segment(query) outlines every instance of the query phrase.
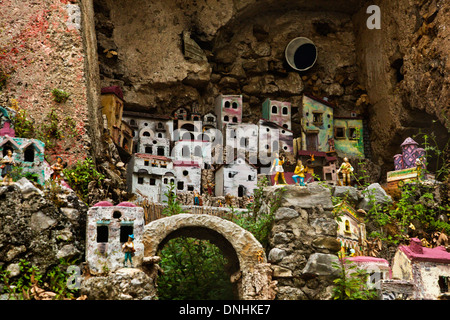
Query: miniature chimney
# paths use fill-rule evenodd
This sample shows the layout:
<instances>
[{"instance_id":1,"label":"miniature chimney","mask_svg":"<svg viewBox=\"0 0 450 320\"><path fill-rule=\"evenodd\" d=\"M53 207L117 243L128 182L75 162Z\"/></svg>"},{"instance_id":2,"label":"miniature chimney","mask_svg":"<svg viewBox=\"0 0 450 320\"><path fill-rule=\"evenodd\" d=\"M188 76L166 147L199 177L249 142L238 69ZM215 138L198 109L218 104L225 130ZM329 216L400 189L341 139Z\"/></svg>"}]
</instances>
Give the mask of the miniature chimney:
<instances>
[{"instance_id":1,"label":"miniature chimney","mask_svg":"<svg viewBox=\"0 0 450 320\"><path fill-rule=\"evenodd\" d=\"M412 238L410 241L410 250L415 253L418 254L423 254L423 250L422 243L419 238Z\"/></svg>"}]
</instances>

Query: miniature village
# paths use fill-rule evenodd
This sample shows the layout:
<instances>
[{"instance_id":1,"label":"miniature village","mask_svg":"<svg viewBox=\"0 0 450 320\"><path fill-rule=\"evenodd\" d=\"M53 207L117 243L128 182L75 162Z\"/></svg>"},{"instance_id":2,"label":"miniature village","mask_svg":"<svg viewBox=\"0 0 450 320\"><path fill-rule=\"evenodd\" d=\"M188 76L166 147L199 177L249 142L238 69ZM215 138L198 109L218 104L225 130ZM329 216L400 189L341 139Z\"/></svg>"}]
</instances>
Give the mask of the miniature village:
<instances>
[{"instance_id":1,"label":"miniature village","mask_svg":"<svg viewBox=\"0 0 450 320\"><path fill-rule=\"evenodd\" d=\"M82 96L99 109L87 111L89 121L72 125L84 111L78 106L67 107L66 101L74 98L59 98L55 90L51 94L51 110L39 128L36 114L45 113L31 109L32 116L28 118L24 106L11 97L0 101L0 300L158 300L168 277L172 275L164 249L175 238L209 241L218 248L226 261L222 269L234 300L450 300L450 202L448 141L442 151L414 126L396 134L394 141L400 141L394 153L391 145L387 147L382 168L371 161L374 142L381 133L372 133L369 124L371 112L362 112L361 104L369 105L365 92L359 99L337 99L335 93L318 89L321 79L306 72L314 69L323 47L300 35L285 43L277 72L293 74L309 85L291 95L263 94L259 97L245 91L224 85L222 90L207 90L200 72L184 82L202 87L202 101L179 103L171 109L171 100L162 96L141 103L129 83L108 79L107 75L116 63L117 51L105 50L100 58L100 69L86 75L101 78L95 85L86 80L86 92ZM203 41L183 31L181 36L182 59L200 65L212 57ZM74 33L81 32L78 3L69 1L66 8L73 22L63 22ZM110 40L101 33L109 27L101 10L96 17L99 48ZM42 272L59 272L62 267L68 270L56 285L51 277L44 281ZM252 32L261 44L270 32L255 25ZM285 76L282 83L289 87L295 76ZM5 80L4 87L11 91L12 85Z\"/></svg>"}]
</instances>

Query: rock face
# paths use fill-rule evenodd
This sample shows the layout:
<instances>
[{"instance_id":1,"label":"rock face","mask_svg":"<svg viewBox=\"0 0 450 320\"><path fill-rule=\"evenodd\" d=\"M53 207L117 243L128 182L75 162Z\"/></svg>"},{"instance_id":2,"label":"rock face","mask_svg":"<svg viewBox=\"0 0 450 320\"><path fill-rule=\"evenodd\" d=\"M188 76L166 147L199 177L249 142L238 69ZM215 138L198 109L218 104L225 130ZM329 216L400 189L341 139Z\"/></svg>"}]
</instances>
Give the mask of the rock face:
<instances>
[{"instance_id":1,"label":"rock face","mask_svg":"<svg viewBox=\"0 0 450 320\"><path fill-rule=\"evenodd\" d=\"M274 223L271 233L268 260L271 264L274 271L273 278L278 281L277 287L278 291L276 299L283 300L298 300L330 299L332 280L337 276L329 262L337 260L337 253L340 248L340 243L336 240L337 224L332 215L331 191L317 183L312 183L305 187L300 187L291 185L285 186L286 190L280 208L275 212ZM267 196L271 197L278 186L266 188Z\"/></svg>"},{"instance_id":2,"label":"rock face","mask_svg":"<svg viewBox=\"0 0 450 320\"><path fill-rule=\"evenodd\" d=\"M17 269L20 259L24 259L39 267L40 271L44 273L50 267L59 263L59 259L65 259L71 261L78 259L76 263L80 263L84 253L85 229L85 216L88 208L78 199L75 194L66 190L54 196L54 201L49 200L49 189L39 190L24 178L19 183L6 187L0 187L0 264L5 269L13 271Z\"/></svg>"},{"instance_id":3,"label":"rock face","mask_svg":"<svg viewBox=\"0 0 450 320\"><path fill-rule=\"evenodd\" d=\"M156 299L156 290L153 279L149 277L146 273L139 269L133 268L123 268L104 276L100 276L90 277L82 280L80 289L81 293L87 296L91 300L151 300Z\"/></svg>"}]
</instances>

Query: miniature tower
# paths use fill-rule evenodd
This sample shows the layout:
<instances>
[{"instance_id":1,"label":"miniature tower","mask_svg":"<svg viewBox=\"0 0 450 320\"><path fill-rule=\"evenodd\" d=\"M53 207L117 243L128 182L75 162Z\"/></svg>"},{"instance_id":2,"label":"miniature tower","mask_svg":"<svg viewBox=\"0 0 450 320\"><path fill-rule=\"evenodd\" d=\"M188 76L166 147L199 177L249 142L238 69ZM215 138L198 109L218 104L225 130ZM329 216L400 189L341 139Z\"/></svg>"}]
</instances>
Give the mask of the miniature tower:
<instances>
[{"instance_id":1,"label":"miniature tower","mask_svg":"<svg viewBox=\"0 0 450 320\"><path fill-rule=\"evenodd\" d=\"M394 162L395 170L400 170L404 169L403 156L402 154L398 154L394 155Z\"/></svg>"},{"instance_id":2,"label":"miniature tower","mask_svg":"<svg viewBox=\"0 0 450 320\"><path fill-rule=\"evenodd\" d=\"M413 139L409 137L404 140L405 141L401 144L402 150L402 155L404 164L404 168L411 168L415 166L416 155L416 151L418 147L418 143L413 140Z\"/></svg>"},{"instance_id":3,"label":"miniature tower","mask_svg":"<svg viewBox=\"0 0 450 320\"><path fill-rule=\"evenodd\" d=\"M291 130L291 103L279 101L271 100L268 98L263 102L262 107L262 118L276 123L280 126L285 128Z\"/></svg>"},{"instance_id":4,"label":"miniature tower","mask_svg":"<svg viewBox=\"0 0 450 320\"><path fill-rule=\"evenodd\" d=\"M242 99L242 95L220 95L216 98L215 107L215 112L217 119L218 129L222 129L225 124L230 123L242 123L242 112L243 106Z\"/></svg>"}]
</instances>

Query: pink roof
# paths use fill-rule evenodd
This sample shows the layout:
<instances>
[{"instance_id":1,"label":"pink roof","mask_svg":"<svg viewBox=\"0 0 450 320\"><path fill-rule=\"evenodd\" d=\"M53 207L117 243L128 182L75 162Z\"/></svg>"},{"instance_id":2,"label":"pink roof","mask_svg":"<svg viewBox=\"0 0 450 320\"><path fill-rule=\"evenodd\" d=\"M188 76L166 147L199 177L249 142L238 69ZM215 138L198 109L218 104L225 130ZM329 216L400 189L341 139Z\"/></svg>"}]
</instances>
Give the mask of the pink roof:
<instances>
[{"instance_id":1,"label":"pink roof","mask_svg":"<svg viewBox=\"0 0 450 320\"><path fill-rule=\"evenodd\" d=\"M399 246L399 250L400 250L406 254L408 258L412 261L421 261L443 263L450 264L450 253L442 246L431 248L423 247L421 241L416 238L411 238L409 246Z\"/></svg>"},{"instance_id":2,"label":"pink roof","mask_svg":"<svg viewBox=\"0 0 450 320\"><path fill-rule=\"evenodd\" d=\"M346 259L357 263L366 264L372 263L373 264L384 265L389 268L389 264L387 260L386 259L368 256L356 256L354 257L347 257Z\"/></svg>"},{"instance_id":3,"label":"pink roof","mask_svg":"<svg viewBox=\"0 0 450 320\"><path fill-rule=\"evenodd\" d=\"M418 143L413 140L413 139L409 137L407 138L406 138L402 144L401 145L401 146L413 144L416 145L418 145Z\"/></svg>"},{"instance_id":4,"label":"pink roof","mask_svg":"<svg viewBox=\"0 0 450 320\"><path fill-rule=\"evenodd\" d=\"M127 201L123 202L122 202L117 205L117 206L130 207L137 207L136 205L130 202L125 202Z\"/></svg>"},{"instance_id":5,"label":"pink roof","mask_svg":"<svg viewBox=\"0 0 450 320\"><path fill-rule=\"evenodd\" d=\"M111 202L107 201L101 201L93 205L93 207L109 207L114 205Z\"/></svg>"}]
</instances>

